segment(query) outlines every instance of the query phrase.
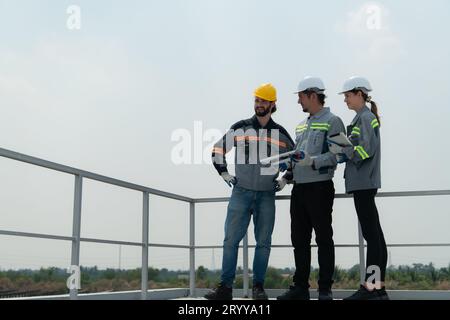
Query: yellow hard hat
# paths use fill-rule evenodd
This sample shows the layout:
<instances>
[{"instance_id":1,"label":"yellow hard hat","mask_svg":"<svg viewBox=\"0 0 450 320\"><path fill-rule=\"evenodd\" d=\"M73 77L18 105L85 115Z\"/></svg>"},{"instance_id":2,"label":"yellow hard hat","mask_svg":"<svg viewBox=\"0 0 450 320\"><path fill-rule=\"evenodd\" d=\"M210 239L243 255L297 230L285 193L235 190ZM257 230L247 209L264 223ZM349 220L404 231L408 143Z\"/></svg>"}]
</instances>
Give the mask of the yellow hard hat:
<instances>
[{"instance_id":1,"label":"yellow hard hat","mask_svg":"<svg viewBox=\"0 0 450 320\"><path fill-rule=\"evenodd\" d=\"M265 100L270 101L272 102L277 100L276 95L276 91L275 87L271 84L270 83L266 83L259 86L259 87L255 89L254 94L255 96Z\"/></svg>"}]
</instances>

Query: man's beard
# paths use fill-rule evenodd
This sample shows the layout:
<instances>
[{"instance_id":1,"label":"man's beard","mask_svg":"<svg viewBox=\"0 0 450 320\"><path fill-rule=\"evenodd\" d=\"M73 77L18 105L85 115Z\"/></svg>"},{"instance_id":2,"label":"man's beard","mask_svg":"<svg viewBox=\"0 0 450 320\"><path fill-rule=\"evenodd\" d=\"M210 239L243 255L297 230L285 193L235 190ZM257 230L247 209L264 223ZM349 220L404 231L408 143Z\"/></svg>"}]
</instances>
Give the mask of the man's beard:
<instances>
[{"instance_id":1,"label":"man's beard","mask_svg":"<svg viewBox=\"0 0 450 320\"><path fill-rule=\"evenodd\" d=\"M255 114L258 116L263 117L270 113L271 112L271 108L264 109L264 108L255 108ZM263 111L258 111L259 109L263 109L265 110Z\"/></svg>"}]
</instances>

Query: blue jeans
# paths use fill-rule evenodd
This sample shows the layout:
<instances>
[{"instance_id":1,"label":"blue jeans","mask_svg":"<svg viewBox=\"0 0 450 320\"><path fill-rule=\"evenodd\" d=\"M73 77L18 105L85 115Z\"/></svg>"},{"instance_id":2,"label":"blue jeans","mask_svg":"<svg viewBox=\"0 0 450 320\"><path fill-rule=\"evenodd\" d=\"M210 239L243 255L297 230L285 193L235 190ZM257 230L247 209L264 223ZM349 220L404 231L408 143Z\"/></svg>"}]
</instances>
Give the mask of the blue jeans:
<instances>
[{"instance_id":1,"label":"blue jeans","mask_svg":"<svg viewBox=\"0 0 450 320\"><path fill-rule=\"evenodd\" d=\"M253 213L253 218L256 246L253 264L253 284L259 283L263 285L268 263L271 247L271 238L274 226L275 218L275 191L252 191L236 186L234 186L228 206L227 215L225 223L225 236L223 246L223 256L221 282L230 287L231 287L235 278L239 244L245 235L249 225L251 216Z\"/></svg>"}]
</instances>

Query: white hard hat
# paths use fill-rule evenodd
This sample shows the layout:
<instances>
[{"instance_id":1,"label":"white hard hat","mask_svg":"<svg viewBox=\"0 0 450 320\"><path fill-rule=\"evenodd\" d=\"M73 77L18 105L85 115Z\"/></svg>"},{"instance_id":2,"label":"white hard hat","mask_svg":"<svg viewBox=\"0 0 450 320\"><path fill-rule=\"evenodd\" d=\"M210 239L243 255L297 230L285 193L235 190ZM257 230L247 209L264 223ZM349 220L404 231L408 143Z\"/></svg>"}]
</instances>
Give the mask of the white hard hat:
<instances>
[{"instance_id":1,"label":"white hard hat","mask_svg":"<svg viewBox=\"0 0 450 320\"><path fill-rule=\"evenodd\" d=\"M371 85L367 79L363 77L353 76L344 82L343 88L341 92L338 94L342 94L346 92L351 91L355 89L360 90L367 94L368 92L372 91Z\"/></svg>"},{"instance_id":2,"label":"white hard hat","mask_svg":"<svg viewBox=\"0 0 450 320\"><path fill-rule=\"evenodd\" d=\"M299 82L297 90L295 93L304 92L302 91L309 90L317 92L315 93L319 93L323 94L325 90L324 82L320 79L321 78L308 76Z\"/></svg>"}]
</instances>

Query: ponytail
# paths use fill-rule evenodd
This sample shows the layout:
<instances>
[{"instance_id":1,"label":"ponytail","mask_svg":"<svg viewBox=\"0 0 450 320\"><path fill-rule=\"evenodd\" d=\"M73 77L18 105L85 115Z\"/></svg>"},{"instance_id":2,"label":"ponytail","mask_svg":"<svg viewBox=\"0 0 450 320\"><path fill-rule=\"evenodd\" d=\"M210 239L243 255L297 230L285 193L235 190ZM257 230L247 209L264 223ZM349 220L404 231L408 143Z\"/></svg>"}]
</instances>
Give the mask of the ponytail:
<instances>
[{"instance_id":1,"label":"ponytail","mask_svg":"<svg viewBox=\"0 0 450 320\"><path fill-rule=\"evenodd\" d=\"M377 105L374 101L370 101L371 107L371 112L375 115L378 122L379 124L380 122L380 118L378 113L378 109Z\"/></svg>"},{"instance_id":2,"label":"ponytail","mask_svg":"<svg viewBox=\"0 0 450 320\"><path fill-rule=\"evenodd\" d=\"M380 121L380 117L378 113L378 108L377 104L373 101L372 102L372 97L367 95L367 94L361 91L362 94L365 101L371 104L371 112L375 115L378 122L378 123L382 123Z\"/></svg>"}]
</instances>

